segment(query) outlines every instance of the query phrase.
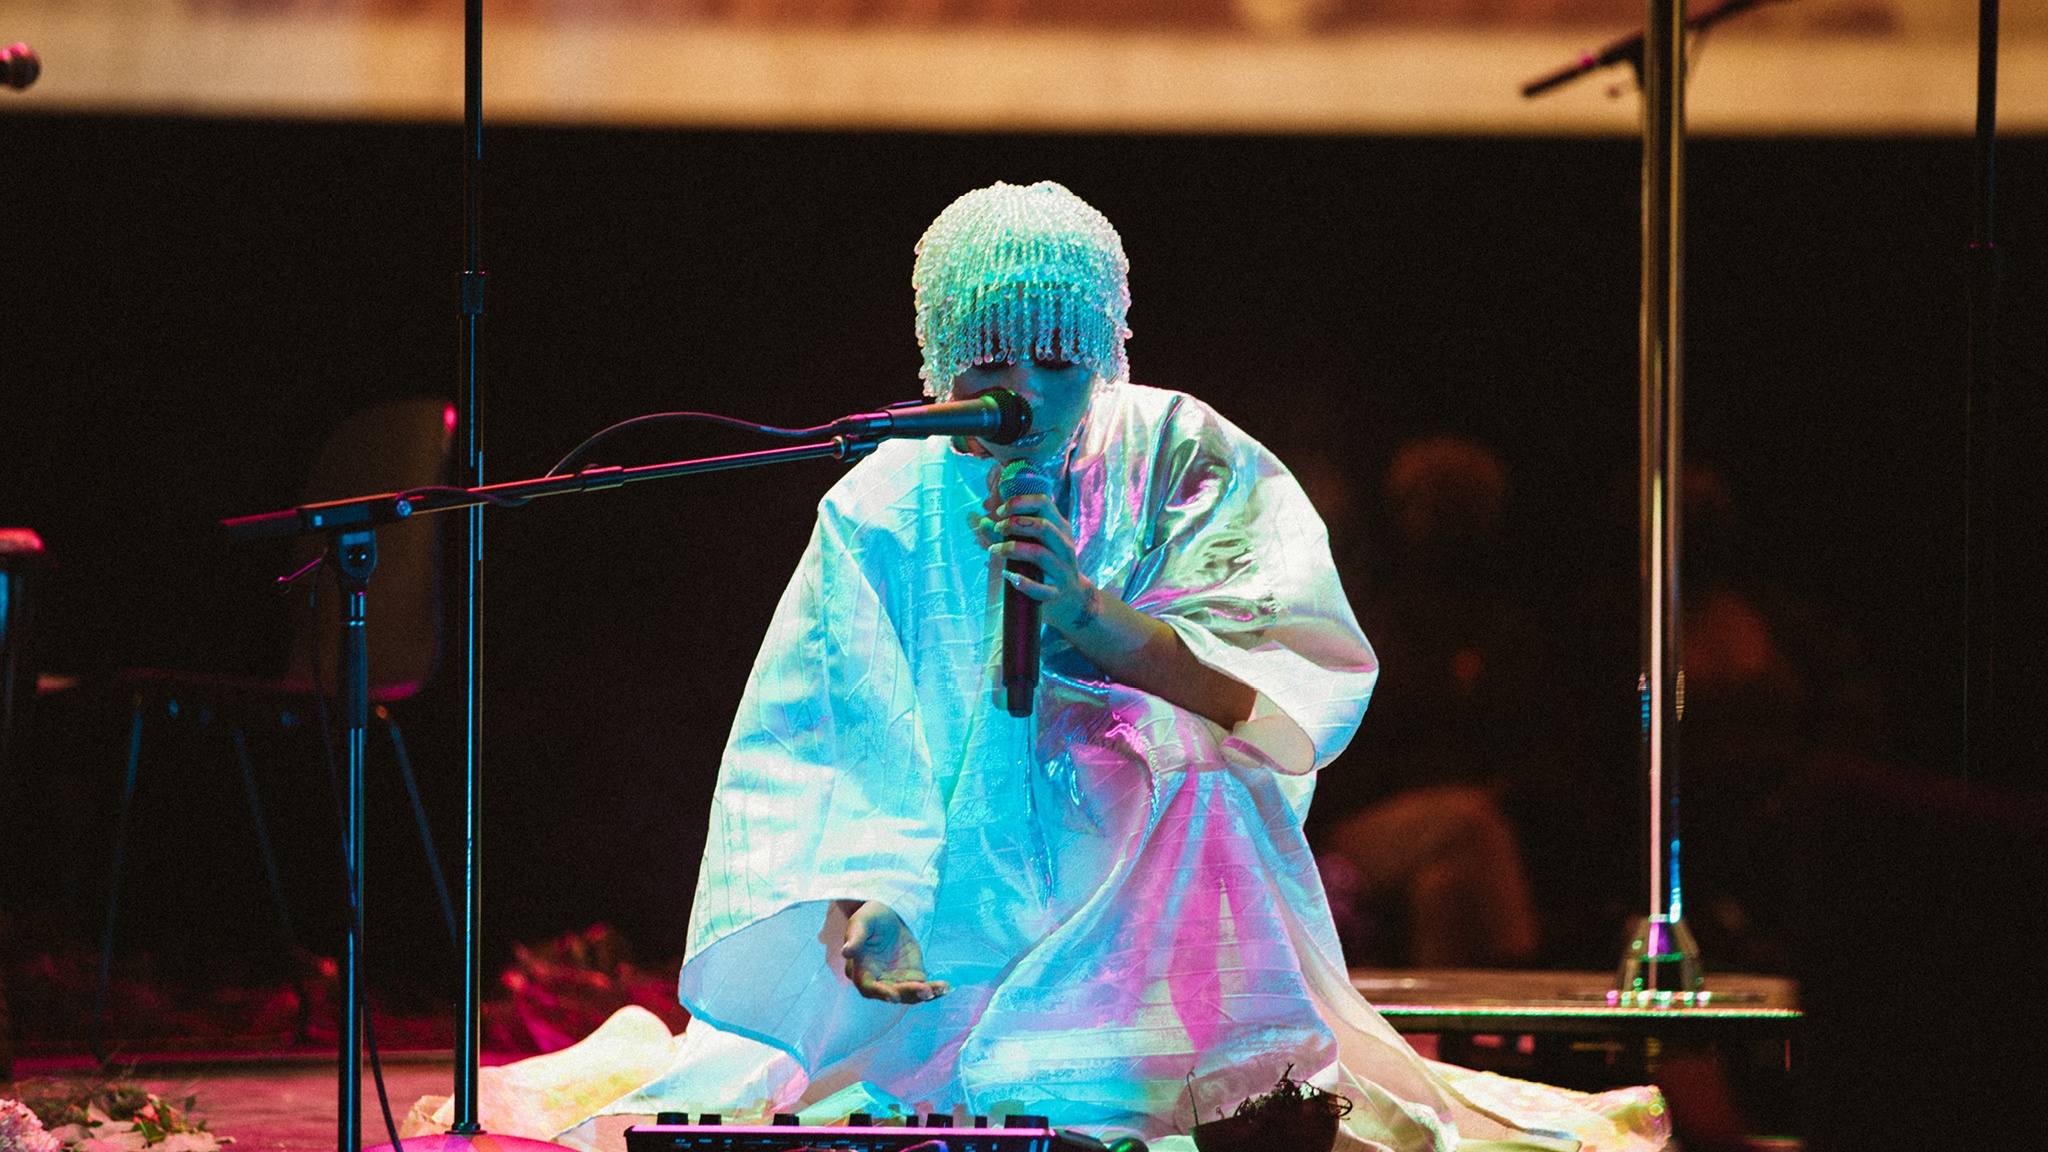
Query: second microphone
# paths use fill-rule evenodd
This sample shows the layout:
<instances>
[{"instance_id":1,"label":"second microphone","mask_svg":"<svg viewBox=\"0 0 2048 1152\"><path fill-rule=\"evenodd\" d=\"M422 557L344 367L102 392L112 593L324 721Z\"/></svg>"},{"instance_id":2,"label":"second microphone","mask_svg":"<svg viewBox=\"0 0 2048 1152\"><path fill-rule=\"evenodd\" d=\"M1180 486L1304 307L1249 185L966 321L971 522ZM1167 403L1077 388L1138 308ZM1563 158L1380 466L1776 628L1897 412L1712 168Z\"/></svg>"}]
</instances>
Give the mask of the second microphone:
<instances>
[{"instance_id":1,"label":"second microphone","mask_svg":"<svg viewBox=\"0 0 2048 1152\"><path fill-rule=\"evenodd\" d=\"M1031 716L1039 672L1041 620L1039 604L1005 579L1004 583L1002 677L1008 713L1016 717ZM1003 466L998 483L997 495L1003 502L1025 494L1052 495L1052 481L1023 460L1014 460ZM1005 564L1006 570L1035 582L1043 578L1040 566L1011 558Z\"/></svg>"}]
</instances>

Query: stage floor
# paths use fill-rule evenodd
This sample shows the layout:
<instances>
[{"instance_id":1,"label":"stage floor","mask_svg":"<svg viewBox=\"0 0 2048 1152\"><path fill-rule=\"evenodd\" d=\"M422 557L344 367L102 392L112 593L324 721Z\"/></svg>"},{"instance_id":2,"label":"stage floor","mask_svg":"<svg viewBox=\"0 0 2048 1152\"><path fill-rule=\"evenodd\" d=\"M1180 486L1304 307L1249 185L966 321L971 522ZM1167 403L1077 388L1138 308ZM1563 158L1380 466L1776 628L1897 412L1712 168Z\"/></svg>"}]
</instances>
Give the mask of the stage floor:
<instances>
[{"instance_id":1,"label":"stage floor","mask_svg":"<svg viewBox=\"0 0 2048 1152\"><path fill-rule=\"evenodd\" d=\"M335 1152L337 1132L338 1068L333 1055L255 1055L207 1060L154 1061L139 1067L134 1080L167 1099L193 1094L198 1096L195 1111L215 1135L233 1138L232 1152ZM384 1057L384 1076L395 1120L401 1120L421 1095L449 1095L453 1089L453 1062L444 1052L427 1056L399 1053ZM29 1059L16 1061L16 1077L94 1075L90 1060ZM373 1085L366 1074L362 1128L365 1146L387 1143Z\"/></svg>"},{"instance_id":2,"label":"stage floor","mask_svg":"<svg viewBox=\"0 0 2048 1152\"><path fill-rule=\"evenodd\" d=\"M333 1152L336 1146L336 1067L312 1057L282 1056L173 1067L162 1065L140 1071L138 1080L162 1096L198 1094L198 1111L214 1134L235 1139L228 1152ZM386 1061L385 1078L396 1119L421 1095L446 1095L452 1091L453 1065L447 1058L425 1059L399 1053ZM33 1060L17 1066L17 1075L88 1075L89 1067L79 1062ZM366 1085L362 1131L365 1145L386 1143L373 1089ZM1764 1137L1753 1141L1758 1152L1799 1152L1803 1145L1795 1139Z\"/></svg>"},{"instance_id":3,"label":"stage floor","mask_svg":"<svg viewBox=\"0 0 2048 1152\"><path fill-rule=\"evenodd\" d=\"M1761 1030L1765 1065L1775 1064L1778 1041L1797 1021L1796 990L1785 980L1757 977L1710 977L1711 1007L1659 1011L1606 1005L1604 973L1378 970L1353 971L1353 981L1426 1055L1561 1084L1573 1077L1553 1075L1578 1065L1543 1060L1554 1044L1566 1053L1597 1056L1607 1075L1641 1083L1643 1067L1616 1067L1615 1054L1646 1035L1686 1028ZM235 1139L234 1152L331 1152L336 1143L337 1068L332 1053L251 1053L240 1055L140 1057L135 1078L167 1099L197 1093L197 1111L214 1134ZM449 1095L453 1089L453 1064L449 1052L399 1052L384 1057L384 1075L394 1118L400 1121L422 1095ZM16 1076L91 1076L89 1059L18 1059ZM387 1142L374 1090L366 1074L361 1132L366 1146ZM1797 1150L1797 1140L1758 1140L1760 1148ZM1785 1039L1783 1071L1790 1071L1793 1050ZM1493 1048L1472 1047L1491 1036ZM487 1065L517 1057L486 1057Z\"/></svg>"}]
</instances>

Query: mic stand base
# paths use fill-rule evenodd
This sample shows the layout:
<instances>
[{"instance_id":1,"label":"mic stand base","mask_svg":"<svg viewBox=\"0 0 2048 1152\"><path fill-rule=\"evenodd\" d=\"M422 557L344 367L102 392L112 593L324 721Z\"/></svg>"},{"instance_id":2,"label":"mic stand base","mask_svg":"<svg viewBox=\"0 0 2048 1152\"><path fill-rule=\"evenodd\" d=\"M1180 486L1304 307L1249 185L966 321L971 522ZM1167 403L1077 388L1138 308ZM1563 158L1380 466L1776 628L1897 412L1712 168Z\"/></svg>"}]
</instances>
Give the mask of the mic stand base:
<instances>
[{"instance_id":1,"label":"mic stand base","mask_svg":"<svg viewBox=\"0 0 2048 1152\"><path fill-rule=\"evenodd\" d=\"M1686 1003L1703 988L1699 949L1684 919L1657 915L1637 917L1632 923L1629 944L1618 968L1615 990L1609 1001L1627 1005L1667 1006L1675 999Z\"/></svg>"}]
</instances>

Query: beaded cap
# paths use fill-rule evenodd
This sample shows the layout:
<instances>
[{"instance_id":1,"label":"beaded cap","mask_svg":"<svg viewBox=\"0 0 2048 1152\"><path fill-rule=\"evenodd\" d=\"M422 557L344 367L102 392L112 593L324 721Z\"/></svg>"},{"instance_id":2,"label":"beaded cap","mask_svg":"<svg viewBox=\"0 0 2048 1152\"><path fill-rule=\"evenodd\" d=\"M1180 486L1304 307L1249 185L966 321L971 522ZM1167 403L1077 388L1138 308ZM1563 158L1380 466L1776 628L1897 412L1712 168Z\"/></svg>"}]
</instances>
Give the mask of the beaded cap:
<instances>
[{"instance_id":1,"label":"beaded cap","mask_svg":"<svg viewBox=\"0 0 2048 1152\"><path fill-rule=\"evenodd\" d=\"M1119 235L1103 215L1057 182L1044 181L1025 187L1000 182L962 195L937 216L918 244L913 276L917 335L922 352L926 394L938 396L967 367L998 360L1059 359L1087 365L1107 384L1127 379L1128 262Z\"/></svg>"}]
</instances>

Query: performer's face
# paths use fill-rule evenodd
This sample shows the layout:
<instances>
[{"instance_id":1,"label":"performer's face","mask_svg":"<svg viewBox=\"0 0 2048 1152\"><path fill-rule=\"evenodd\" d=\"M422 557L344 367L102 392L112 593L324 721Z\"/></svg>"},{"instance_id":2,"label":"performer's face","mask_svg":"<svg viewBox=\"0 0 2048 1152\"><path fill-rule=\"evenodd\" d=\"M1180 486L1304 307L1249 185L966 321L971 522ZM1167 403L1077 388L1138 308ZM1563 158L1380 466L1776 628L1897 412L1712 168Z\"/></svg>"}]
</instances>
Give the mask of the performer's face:
<instances>
[{"instance_id":1,"label":"performer's face","mask_svg":"<svg viewBox=\"0 0 2048 1152\"><path fill-rule=\"evenodd\" d=\"M954 379L951 391L955 398L966 399L996 388L1008 389L1024 399L1031 409L1031 432L1015 443L1008 445L976 440L989 455L1004 463L1018 458L1055 468L1086 414L1095 385L1094 371L1085 365L1066 361L1028 360L1020 362L994 361L970 367Z\"/></svg>"}]
</instances>

